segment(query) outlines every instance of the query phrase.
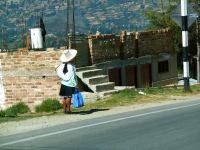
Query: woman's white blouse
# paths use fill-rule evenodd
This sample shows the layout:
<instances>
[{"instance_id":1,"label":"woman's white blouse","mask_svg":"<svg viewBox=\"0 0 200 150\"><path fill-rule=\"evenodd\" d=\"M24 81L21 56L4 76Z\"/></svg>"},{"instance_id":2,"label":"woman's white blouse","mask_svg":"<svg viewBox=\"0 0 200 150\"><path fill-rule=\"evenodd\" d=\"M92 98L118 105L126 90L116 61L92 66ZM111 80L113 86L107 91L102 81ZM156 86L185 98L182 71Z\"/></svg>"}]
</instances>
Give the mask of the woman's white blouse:
<instances>
[{"instance_id":1,"label":"woman's white blouse","mask_svg":"<svg viewBox=\"0 0 200 150\"><path fill-rule=\"evenodd\" d=\"M62 84L67 86L74 87L77 85L76 72L75 66L69 63L67 65L67 69L68 69L67 73L64 74L63 71L65 64L61 64L61 65L57 67L56 71L58 76L61 80L61 82Z\"/></svg>"}]
</instances>

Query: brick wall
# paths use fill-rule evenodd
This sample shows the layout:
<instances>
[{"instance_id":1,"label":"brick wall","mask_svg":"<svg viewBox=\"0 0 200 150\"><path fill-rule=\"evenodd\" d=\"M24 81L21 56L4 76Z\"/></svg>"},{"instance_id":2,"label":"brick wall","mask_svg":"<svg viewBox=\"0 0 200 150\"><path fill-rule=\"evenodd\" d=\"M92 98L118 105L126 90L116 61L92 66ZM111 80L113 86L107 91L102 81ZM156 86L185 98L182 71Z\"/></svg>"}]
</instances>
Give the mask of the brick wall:
<instances>
[{"instance_id":1,"label":"brick wall","mask_svg":"<svg viewBox=\"0 0 200 150\"><path fill-rule=\"evenodd\" d=\"M24 70L28 71L25 73L31 73L35 71L44 70L48 69L47 70L52 72L54 68L55 64L60 62L59 60L60 54L61 56L62 51L59 51L50 50L46 51L37 51L19 52L20 51L16 52L2 53L0 55L1 64L4 72L8 70L10 74L13 71L19 72L23 73L23 69Z\"/></svg>"},{"instance_id":2,"label":"brick wall","mask_svg":"<svg viewBox=\"0 0 200 150\"><path fill-rule=\"evenodd\" d=\"M57 77L55 76L48 76L44 78L41 76L19 76L17 77L4 77L3 81L4 83L5 92L6 98L6 105L9 106L15 103L20 101L25 103L29 105L29 107L33 109L34 107L35 106L40 103L47 98L55 98L59 99L59 94L58 96L60 84Z\"/></svg>"},{"instance_id":3,"label":"brick wall","mask_svg":"<svg viewBox=\"0 0 200 150\"><path fill-rule=\"evenodd\" d=\"M161 30L155 31L143 32L139 32L137 33L138 47L138 56L151 55L155 55L161 53L169 53L174 52L173 36L171 31L168 29L163 29Z\"/></svg>"},{"instance_id":4,"label":"brick wall","mask_svg":"<svg viewBox=\"0 0 200 150\"><path fill-rule=\"evenodd\" d=\"M111 60L120 58L120 38L116 36L111 34L112 35L103 35L93 36L89 36L89 41L88 39L90 52L91 58L92 65L93 64L100 63L102 62L109 61Z\"/></svg>"},{"instance_id":5,"label":"brick wall","mask_svg":"<svg viewBox=\"0 0 200 150\"><path fill-rule=\"evenodd\" d=\"M121 53L121 58L124 59L135 57L137 57L137 52L136 45L137 47L136 42L137 42L135 36L136 38L136 34L137 33L133 32L126 34L128 33L124 31L120 33L122 34L120 36L121 42L121 49L120 47Z\"/></svg>"},{"instance_id":6,"label":"brick wall","mask_svg":"<svg viewBox=\"0 0 200 150\"><path fill-rule=\"evenodd\" d=\"M9 106L16 102L20 101L24 102L30 106L33 106L40 102L46 98L58 98L58 92L60 84L59 85L59 80L55 73L54 68L55 64L60 64L59 58L62 52L61 50L57 51L51 50L49 51L37 51L21 52L5 53L1 53L0 56L3 78L3 82L6 98L6 102L7 106Z\"/></svg>"},{"instance_id":7,"label":"brick wall","mask_svg":"<svg viewBox=\"0 0 200 150\"><path fill-rule=\"evenodd\" d=\"M103 63L101 62L109 61L115 59L122 59L135 58L147 55L156 55L160 53L169 53L174 52L173 34L172 34L171 30L167 29L160 29L162 30L143 32L128 32L130 33L124 32L126 31L121 32L120 37L118 37L114 35L105 35L89 36L89 47L91 56L92 64Z\"/></svg>"}]
</instances>

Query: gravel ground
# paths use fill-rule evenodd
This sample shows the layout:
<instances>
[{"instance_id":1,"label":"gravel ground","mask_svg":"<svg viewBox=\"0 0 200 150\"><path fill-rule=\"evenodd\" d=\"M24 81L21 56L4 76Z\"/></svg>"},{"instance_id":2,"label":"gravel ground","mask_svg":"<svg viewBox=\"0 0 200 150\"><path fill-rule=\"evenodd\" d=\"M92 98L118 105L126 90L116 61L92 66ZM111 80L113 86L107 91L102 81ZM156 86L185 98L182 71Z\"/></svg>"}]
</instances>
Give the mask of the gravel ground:
<instances>
[{"instance_id":1,"label":"gravel ground","mask_svg":"<svg viewBox=\"0 0 200 150\"><path fill-rule=\"evenodd\" d=\"M186 101L199 98L200 96L200 95L195 95L193 96L183 96L174 96L168 97L168 100L163 102L157 103L140 104L129 106L125 106L117 107L107 110L101 111L97 111L92 113L86 114L62 114L50 116L44 116L30 119L26 120L9 122L1 123L0 126L0 136L5 136L20 133L27 132L33 130L49 127L61 124L79 121L89 119L116 114L135 110L143 109L151 107L169 104L178 103L184 101L182 100Z\"/></svg>"}]
</instances>

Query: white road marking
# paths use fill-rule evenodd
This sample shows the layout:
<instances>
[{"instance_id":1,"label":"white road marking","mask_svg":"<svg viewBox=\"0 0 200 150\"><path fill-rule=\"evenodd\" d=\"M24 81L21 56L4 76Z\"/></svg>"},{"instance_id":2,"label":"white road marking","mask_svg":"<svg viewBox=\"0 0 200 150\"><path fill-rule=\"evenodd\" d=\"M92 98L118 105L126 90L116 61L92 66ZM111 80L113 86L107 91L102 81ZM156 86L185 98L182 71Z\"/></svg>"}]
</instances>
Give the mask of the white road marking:
<instances>
[{"instance_id":1,"label":"white road marking","mask_svg":"<svg viewBox=\"0 0 200 150\"><path fill-rule=\"evenodd\" d=\"M79 127L63 130L58 131L50 133L39 135L27 138L22 139L9 142L0 144L0 147L11 145L13 145L19 143L25 142L38 139L41 138L47 137L51 136L65 133L78 130L91 127L97 126L110 123L116 122L124 120L129 119L140 117L141 117L145 116L159 113L164 112L186 108L200 105L200 103L195 103L197 104L186 105L188 106L182 106L166 109L155 111L150 112L136 115L120 118L107 121L91 124Z\"/></svg>"}]
</instances>

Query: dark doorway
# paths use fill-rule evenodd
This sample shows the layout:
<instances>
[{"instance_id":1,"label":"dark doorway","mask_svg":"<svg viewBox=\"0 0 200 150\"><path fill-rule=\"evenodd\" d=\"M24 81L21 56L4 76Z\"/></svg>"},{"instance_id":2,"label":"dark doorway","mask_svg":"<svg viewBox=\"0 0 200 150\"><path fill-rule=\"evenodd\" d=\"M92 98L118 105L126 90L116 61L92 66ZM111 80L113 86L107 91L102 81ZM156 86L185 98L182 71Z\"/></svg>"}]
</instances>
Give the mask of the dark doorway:
<instances>
[{"instance_id":1,"label":"dark doorway","mask_svg":"<svg viewBox=\"0 0 200 150\"><path fill-rule=\"evenodd\" d=\"M152 86L152 75L151 64L142 64L141 67L141 79L142 87L148 87Z\"/></svg>"},{"instance_id":2,"label":"dark doorway","mask_svg":"<svg viewBox=\"0 0 200 150\"><path fill-rule=\"evenodd\" d=\"M137 69L135 65L130 65L125 67L126 79L126 86L133 86L137 87Z\"/></svg>"},{"instance_id":3,"label":"dark doorway","mask_svg":"<svg viewBox=\"0 0 200 150\"><path fill-rule=\"evenodd\" d=\"M109 80L111 82L115 82L115 86L121 86L122 85L121 76L121 68L112 68L114 69L110 69L108 70Z\"/></svg>"}]
</instances>

